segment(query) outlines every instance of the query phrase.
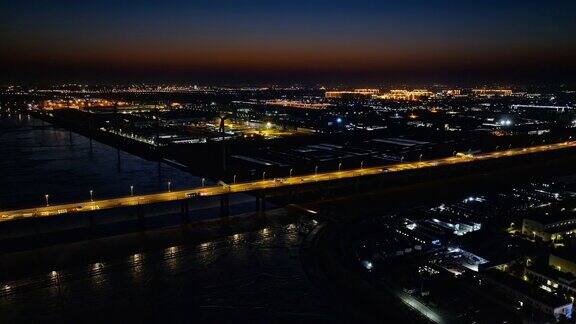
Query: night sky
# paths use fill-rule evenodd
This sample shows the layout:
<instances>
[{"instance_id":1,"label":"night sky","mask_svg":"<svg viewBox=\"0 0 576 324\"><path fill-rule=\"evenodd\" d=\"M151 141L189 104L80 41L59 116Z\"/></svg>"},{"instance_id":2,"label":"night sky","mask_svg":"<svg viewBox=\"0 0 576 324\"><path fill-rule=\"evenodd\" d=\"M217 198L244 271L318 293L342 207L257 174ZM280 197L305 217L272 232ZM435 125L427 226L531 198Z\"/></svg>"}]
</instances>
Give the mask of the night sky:
<instances>
[{"instance_id":1,"label":"night sky","mask_svg":"<svg viewBox=\"0 0 576 324\"><path fill-rule=\"evenodd\" d=\"M345 83L377 81L382 82L464 80L490 81L543 80L554 82L573 80L576 67L576 1L485 0L459 1L427 1L311 0L269 1L257 0L79 1L19 0L0 3L1 81L69 80L210 81L224 82L327 81Z\"/></svg>"}]
</instances>

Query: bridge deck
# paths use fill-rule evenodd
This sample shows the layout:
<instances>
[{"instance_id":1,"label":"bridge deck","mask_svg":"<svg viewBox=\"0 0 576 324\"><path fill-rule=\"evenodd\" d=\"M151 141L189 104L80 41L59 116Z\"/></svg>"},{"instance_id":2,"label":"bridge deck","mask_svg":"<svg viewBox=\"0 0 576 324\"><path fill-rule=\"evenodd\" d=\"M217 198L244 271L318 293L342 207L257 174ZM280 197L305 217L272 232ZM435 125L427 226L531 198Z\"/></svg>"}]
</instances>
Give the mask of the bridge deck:
<instances>
[{"instance_id":1,"label":"bridge deck","mask_svg":"<svg viewBox=\"0 0 576 324\"><path fill-rule=\"evenodd\" d=\"M217 196L232 193L238 193L300 185L319 182L323 182L394 172L437 167L457 164L472 163L476 161L494 159L552 151L576 147L576 140L559 143L491 152L473 156L465 155L413 162L400 163L383 166L304 175L285 178L280 178L242 183L188 189L169 192L115 198L30 208L15 210L0 211L0 222L24 218L45 217L90 211L116 208L182 200L193 197L202 196Z\"/></svg>"}]
</instances>

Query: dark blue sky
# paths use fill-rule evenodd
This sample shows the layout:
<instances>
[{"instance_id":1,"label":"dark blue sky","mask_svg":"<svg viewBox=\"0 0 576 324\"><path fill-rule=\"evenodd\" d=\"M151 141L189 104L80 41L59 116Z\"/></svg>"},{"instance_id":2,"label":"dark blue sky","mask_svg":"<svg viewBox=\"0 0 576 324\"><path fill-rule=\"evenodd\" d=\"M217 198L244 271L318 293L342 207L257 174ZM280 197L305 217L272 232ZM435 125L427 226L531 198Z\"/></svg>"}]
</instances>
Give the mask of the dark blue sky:
<instances>
[{"instance_id":1,"label":"dark blue sky","mask_svg":"<svg viewBox=\"0 0 576 324\"><path fill-rule=\"evenodd\" d=\"M45 77L106 78L107 73L114 79L121 73L126 79L133 78L221 78L230 75L273 79L282 75L296 76L341 78L352 77L393 75L397 77L420 75L433 81L436 76L481 75L489 70L502 76L507 73L544 74L550 78L561 77L574 69L573 57L576 53L576 1L437 1L303 0L281 1L246 0L98 1L29 1L4 1L0 5L0 34L3 40L2 65L10 79Z\"/></svg>"}]
</instances>

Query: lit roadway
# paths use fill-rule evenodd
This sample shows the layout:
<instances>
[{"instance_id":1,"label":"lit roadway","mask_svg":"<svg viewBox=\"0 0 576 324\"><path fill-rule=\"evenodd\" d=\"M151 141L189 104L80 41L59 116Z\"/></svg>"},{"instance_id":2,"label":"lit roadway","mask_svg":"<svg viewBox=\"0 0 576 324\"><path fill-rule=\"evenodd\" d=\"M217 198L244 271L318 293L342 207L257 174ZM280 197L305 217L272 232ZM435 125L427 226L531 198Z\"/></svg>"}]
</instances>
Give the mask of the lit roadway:
<instances>
[{"instance_id":1,"label":"lit roadway","mask_svg":"<svg viewBox=\"0 0 576 324\"><path fill-rule=\"evenodd\" d=\"M559 143L499 151L475 155L462 154L460 153L455 156L431 160L400 163L383 166L337 171L280 178L268 179L250 182L206 187L151 194L81 202L16 210L0 211L0 222L22 218L45 217L57 215L141 205L182 200L189 198L203 196L217 196L230 193L240 193L328 181L388 173L458 164L471 163L481 160L486 160L530 154L576 147L576 141Z\"/></svg>"}]
</instances>

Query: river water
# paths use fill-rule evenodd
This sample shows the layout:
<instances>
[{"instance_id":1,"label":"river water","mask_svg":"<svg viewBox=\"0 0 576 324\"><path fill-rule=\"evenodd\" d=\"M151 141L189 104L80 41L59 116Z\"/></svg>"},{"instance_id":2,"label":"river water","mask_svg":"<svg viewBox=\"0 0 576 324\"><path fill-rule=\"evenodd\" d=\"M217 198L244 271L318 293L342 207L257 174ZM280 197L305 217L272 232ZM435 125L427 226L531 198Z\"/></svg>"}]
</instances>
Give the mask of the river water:
<instances>
[{"instance_id":1,"label":"river water","mask_svg":"<svg viewBox=\"0 0 576 324\"><path fill-rule=\"evenodd\" d=\"M93 190L94 199L129 195L132 185L135 194L166 191L170 182L171 189L186 188L199 186L201 182L200 178L165 164L160 164L140 158L95 141L91 144L88 138L51 125L23 114L9 114L5 113L0 115L0 203L0 209L36 206L45 204L45 195L48 194L50 203L90 200L90 190Z\"/></svg>"},{"instance_id":2,"label":"river water","mask_svg":"<svg viewBox=\"0 0 576 324\"><path fill-rule=\"evenodd\" d=\"M112 319L116 322L284 322L318 322L333 321L333 313L325 298L307 279L298 256L298 247L301 236L294 225L277 225L258 230L216 239L209 242L164 248L156 251L128 255L123 258L107 259L104 255L99 261L57 269L17 280L0 282L0 323L31 322L108 322Z\"/></svg>"},{"instance_id":3,"label":"river water","mask_svg":"<svg viewBox=\"0 0 576 324\"><path fill-rule=\"evenodd\" d=\"M226 321L268 322L273 321L332 321L332 312L324 297L307 279L298 255L301 235L293 224L276 224L261 230L255 230L219 238L200 244L188 244L167 248L163 247L136 254L126 249L124 257L107 258L103 252L99 262L87 261L83 264L62 262L62 267L41 273L18 273L16 280L0 280L0 323L35 322L87 322L116 320L121 321ZM176 168L140 158L124 152L118 153L116 149L62 129L25 115L1 113L0 118L0 209L26 207L45 204L45 194L49 194L50 203L88 200L92 189L96 199L130 194L130 185L136 193L165 191L170 180L172 189L200 186L201 179ZM54 257L66 257L69 245L58 245L60 253ZM119 254L124 253L120 245L116 248ZM27 252L32 257L35 252Z\"/></svg>"}]
</instances>

